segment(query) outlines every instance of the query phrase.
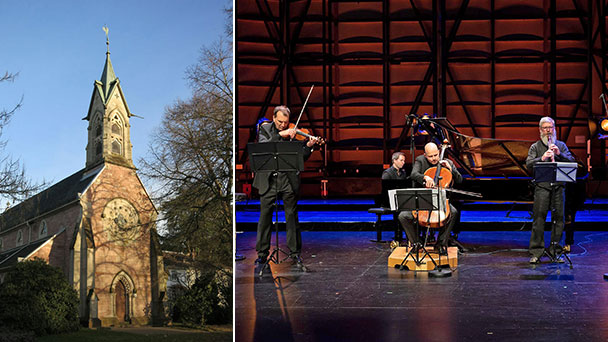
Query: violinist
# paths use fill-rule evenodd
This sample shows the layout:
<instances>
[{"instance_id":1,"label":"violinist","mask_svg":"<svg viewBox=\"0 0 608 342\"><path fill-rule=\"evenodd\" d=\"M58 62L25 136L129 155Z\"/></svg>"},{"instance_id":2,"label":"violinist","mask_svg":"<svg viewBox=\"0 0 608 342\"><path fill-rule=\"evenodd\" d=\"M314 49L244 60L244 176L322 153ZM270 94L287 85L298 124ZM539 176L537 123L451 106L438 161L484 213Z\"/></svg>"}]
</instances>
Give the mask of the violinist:
<instances>
[{"instance_id":1,"label":"violinist","mask_svg":"<svg viewBox=\"0 0 608 342\"><path fill-rule=\"evenodd\" d=\"M297 199L300 185L299 172L257 172L254 178L253 186L259 190L261 211L257 228L256 247L258 257L255 261L256 267L263 265L268 257L272 230L272 221L273 207L277 191L282 197L285 212L286 222L287 245L290 251L290 257L295 265L302 269L301 250L302 242L299 227L297 208ZM258 142L271 142L290 141L298 133L295 128L289 128L290 114L289 108L285 106L278 106L274 108L272 122L262 124L259 129ZM302 142L302 150L305 161L309 158L313 150L314 145L319 143L320 138L311 137Z\"/></svg>"},{"instance_id":2,"label":"violinist","mask_svg":"<svg viewBox=\"0 0 608 342\"><path fill-rule=\"evenodd\" d=\"M438 147L435 143L431 142L425 145L424 154L416 158L412 170L410 177L417 183L427 188L432 188L437 187L433 178L424 174L429 168L437 166L441 162L441 167L451 171L453 182L458 183L462 183L462 177L451 160L440 160L440 153ZM456 208L450 204L450 212L444 224L440 229L439 237L435 247L438 253L443 255L447 255L447 246L451 231L455 224L458 216L458 212ZM416 250L421 245L418 231L416 231L416 226L412 212L408 211L403 211L399 214L398 218L405 231L410 242Z\"/></svg>"},{"instance_id":3,"label":"violinist","mask_svg":"<svg viewBox=\"0 0 608 342\"><path fill-rule=\"evenodd\" d=\"M561 254L562 248L559 244L564 228L565 194L565 183L556 183L542 182L535 184L533 211L533 221L531 237L529 247L529 253L531 257L529 261L532 265L538 263L544 251L544 227L549 208L552 210L552 218L551 240L549 249L549 253L555 256ZM553 161L562 162L574 162L575 159L564 142L556 140L555 121L550 117L542 117L539 123L540 139L529 148L528 156L526 160L526 167L532 172L537 162L549 162Z\"/></svg>"}]
</instances>

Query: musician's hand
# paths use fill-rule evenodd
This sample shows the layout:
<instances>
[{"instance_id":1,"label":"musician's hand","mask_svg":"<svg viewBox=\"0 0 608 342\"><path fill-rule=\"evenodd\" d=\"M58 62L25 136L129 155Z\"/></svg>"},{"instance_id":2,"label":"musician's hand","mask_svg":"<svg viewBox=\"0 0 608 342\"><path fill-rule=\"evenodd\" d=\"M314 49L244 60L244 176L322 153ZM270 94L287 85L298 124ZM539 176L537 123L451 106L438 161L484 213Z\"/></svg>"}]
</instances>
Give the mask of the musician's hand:
<instances>
[{"instance_id":1,"label":"musician's hand","mask_svg":"<svg viewBox=\"0 0 608 342\"><path fill-rule=\"evenodd\" d=\"M549 147L549 148L554 154L555 155L560 155L560 153L561 153L559 149L555 144L551 144Z\"/></svg>"},{"instance_id":2,"label":"musician's hand","mask_svg":"<svg viewBox=\"0 0 608 342\"><path fill-rule=\"evenodd\" d=\"M284 138L289 138L293 139L294 138L296 134L296 130L292 128L291 128L279 132L279 135Z\"/></svg>"},{"instance_id":3,"label":"musician's hand","mask_svg":"<svg viewBox=\"0 0 608 342\"><path fill-rule=\"evenodd\" d=\"M445 160L441 160L440 162L442 165L442 167L446 167L451 173L452 170L450 164Z\"/></svg>"},{"instance_id":4,"label":"musician's hand","mask_svg":"<svg viewBox=\"0 0 608 342\"><path fill-rule=\"evenodd\" d=\"M424 176L425 187L428 188L433 188L435 185L433 178L432 178L428 176Z\"/></svg>"},{"instance_id":5,"label":"musician's hand","mask_svg":"<svg viewBox=\"0 0 608 342\"><path fill-rule=\"evenodd\" d=\"M541 158L542 161L546 161L547 159L551 160L554 155L553 151L549 149L549 150L546 151Z\"/></svg>"},{"instance_id":6,"label":"musician's hand","mask_svg":"<svg viewBox=\"0 0 608 342\"><path fill-rule=\"evenodd\" d=\"M319 138L317 137L311 137L307 142L307 144L305 144L309 147L313 147L316 143L317 145Z\"/></svg>"}]
</instances>

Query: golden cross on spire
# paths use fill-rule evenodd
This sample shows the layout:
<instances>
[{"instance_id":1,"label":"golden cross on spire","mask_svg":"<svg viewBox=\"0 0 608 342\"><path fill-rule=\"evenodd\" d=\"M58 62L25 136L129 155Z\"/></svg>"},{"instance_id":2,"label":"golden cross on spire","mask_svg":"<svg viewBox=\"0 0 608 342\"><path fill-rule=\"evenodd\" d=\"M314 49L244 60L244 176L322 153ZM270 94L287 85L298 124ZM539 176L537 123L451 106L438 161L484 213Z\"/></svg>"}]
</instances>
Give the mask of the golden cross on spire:
<instances>
[{"instance_id":1,"label":"golden cross on spire","mask_svg":"<svg viewBox=\"0 0 608 342\"><path fill-rule=\"evenodd\" d=\"M107 51L109 54L109 30L107 26L105 24L102 28L106 35L106 39Z\"/></svg>"}]
</instances>

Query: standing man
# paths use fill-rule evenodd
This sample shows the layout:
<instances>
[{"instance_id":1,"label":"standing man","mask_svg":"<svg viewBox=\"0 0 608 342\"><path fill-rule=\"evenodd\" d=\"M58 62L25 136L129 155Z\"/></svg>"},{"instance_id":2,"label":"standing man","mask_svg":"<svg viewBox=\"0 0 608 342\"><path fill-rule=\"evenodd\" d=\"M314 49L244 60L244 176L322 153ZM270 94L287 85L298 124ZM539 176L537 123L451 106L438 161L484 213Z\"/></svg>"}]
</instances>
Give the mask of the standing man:
<instances>
[{"instance_id":1,"label":"standing man","mask_svg":"<svg viewBox=\"0 0 608 342\"><path fill-rule=\"evenodd\" d=\"M256 247L258 257L255 261L256 267L265 264L268 257L272 230L272 218L275 199L277 194L282 197L284 207L286 222L287 245L290 252L290 257L295 265L302 269L303 265L300 254L302 242L299 227L297 208L297 200L300 182L299 172L257 172L252 185L259 190L261 211L257 228ZM296 129L289 128L290 112L289 108L285 106L276 106L273 112L273 121L260 125L258 143L289 141L295 137ZM312 152L314 144L318 142L317 138L312 138L302 144L302 149L304 160L308 159Z\"/></svg>"},{"instance_id":2,"label":"standing man","mask_svg":"<svg viewBox=\"0 0 608 342\"><path fill-rule=\"evenodd\" d=\"M565 182L556 183L542 182L535 184L533 212L533 222L529 250L531 257L529 262L532 264L538 263L544 251L544 227L549 207L552 211L552 221L551 240L549 249L549 253L555 256L561 254L562 248L559 244L564 229L565 193ZM575 160L564 142L556 140L555 123L551 117L542 117L539 123L540 140L531 145L526 162L526 166L529 171L533 172L535 164L539 162L550 162L553 160L557 162L574 162Z\"/></svg>"},{"instance_id":3,"label":"standing man","mask_svg":"<svg viewBox=\"0 0 608 342\"><path fill-rule=\"evenodd\" d=\"M402 152L396 152L392 154L392 166L387 169L383 171L382 180L406 180L407 176L405 170L402 169L405 163L405 154Z\"/></svg>"},{"instance_id":4,"label":"standing man","mask_svg":"<svg viewBox=\"0 0 608 342\"><path fill-rule=\"evenodd\" d=\"M436 187L434 179L423 174L428 169L438 165L440 156L438 146L431 142L425 145L425 151L423 155L416 157L410 177L417 183L427 188L432 188ZM443 255L447 255L447 246L451 231L455 224L458 216L458 211L454 206L450 204L450 213L445 222L444 226L440 228L440 232L438 240L435 247L438 252ZM405 230L408 238L413 247L417 249L421 246L419 234L416 228L415 221L411 211L403 211L399 214L398 219ZM441 161L442 166L449 170L452 174L453 181L456 183L461 183L463 178L456 168L451 160L445 159Z\"/></svg>"}]
</instances>

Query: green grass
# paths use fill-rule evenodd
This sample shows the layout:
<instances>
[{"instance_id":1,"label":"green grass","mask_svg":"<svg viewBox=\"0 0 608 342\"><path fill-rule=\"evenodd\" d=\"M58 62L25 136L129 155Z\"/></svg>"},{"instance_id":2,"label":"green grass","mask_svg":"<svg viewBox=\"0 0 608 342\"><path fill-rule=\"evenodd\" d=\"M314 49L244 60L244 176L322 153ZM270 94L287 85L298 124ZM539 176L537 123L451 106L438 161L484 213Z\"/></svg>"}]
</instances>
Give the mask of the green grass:
<instances>
[{"instance_id":1,"label":"green grass","mask_svg":"<svg viewBox=\"0 0 608 342\"><path fill-rule=\"evenodd\" d=\"M82 341L91 342L110 342L123 341L132 342L162 341L189 342L193 341L202 342L232 342L232 328L223 326L218 328L210 328L203 330L197 330L197 332L182 332L184 329L174 329L170 332L164 333L155 331L140 333L120 332L111 330L106 328L98 329L82 329L78 332L66 334L44 336L37 340L41 342L78 342Z\"/></svg>"}]
</instances>

